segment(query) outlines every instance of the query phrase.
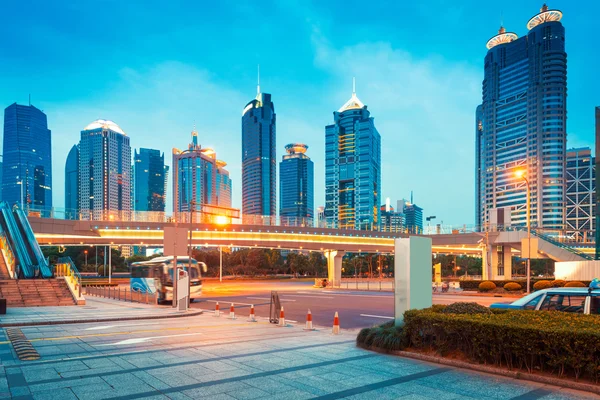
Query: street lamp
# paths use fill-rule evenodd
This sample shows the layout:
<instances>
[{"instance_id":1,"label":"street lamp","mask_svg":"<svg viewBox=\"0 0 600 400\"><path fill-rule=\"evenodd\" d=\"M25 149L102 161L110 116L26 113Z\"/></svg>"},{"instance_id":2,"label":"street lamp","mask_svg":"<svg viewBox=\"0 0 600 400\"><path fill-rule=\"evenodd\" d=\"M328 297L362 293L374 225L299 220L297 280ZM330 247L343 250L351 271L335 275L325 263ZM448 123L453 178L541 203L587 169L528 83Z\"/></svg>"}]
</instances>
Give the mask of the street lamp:
<instances>
[{"instance_id":1,"label":"street lamp","mask_svg":"<svg viewBox=\"0 0 600 400\"><path fill-rule=\"evenodd\" d=\"M87 267L88 262L87 261L88 250L84 250L85 258L85 264Z\"/></svg>"},{"instance_id":2,"label":"street lamp","mask_svg":"<svg viewBox=\"0 0 600 400\"><path fill-rule=\"evenodd\" d=\"M527 257L527 272L526 270L527 278L527 288L526 293L530 293L530 283L531 267L530 263L531 257L530 251L531 247L531 238L530 215L530 185L528 180L525 175L525 170L518 170L515 174L517 178L521 178L525 181L527 189L526 200L526 213L527 235L528 248Z\"/></svg>"}]
</instances>

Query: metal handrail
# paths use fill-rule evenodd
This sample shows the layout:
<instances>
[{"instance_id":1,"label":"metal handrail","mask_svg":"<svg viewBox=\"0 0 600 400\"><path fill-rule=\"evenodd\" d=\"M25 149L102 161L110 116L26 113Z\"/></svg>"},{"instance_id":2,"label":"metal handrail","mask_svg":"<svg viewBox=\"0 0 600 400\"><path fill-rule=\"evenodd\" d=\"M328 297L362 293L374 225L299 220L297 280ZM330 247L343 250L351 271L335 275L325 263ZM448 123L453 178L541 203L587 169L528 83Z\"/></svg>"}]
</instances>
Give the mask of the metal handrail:
<instances>
[{"instance_id":1,"label":"metal handrail","mask_svg":"<svg viewBox=\"0 0 600 400\"><path fill-rule=\"evenodd\" d=\"M18 278L20 274L19 275L19 270L14 253L6 236L6 234L0 227L0 248L3 252L5 254L6 262L8 268L10 273L12 274L12 278Z\"/></svg>"},{"instance_id":2,"label":"metal handrail","mask_svg":"<svg viewBox=\"0 0 600 400\"><path fill-rule=\"evenodd\" d=\"M65 277L72 280L72 282L76 287L77 292L78 290L78 297L81 297L81 288L82 278L77 268L70 257L60 257L55 267L54 275L58 277Z\"/></svg>"},{"instance_id":3,"label":"metal handrail","mask_svg":"<svg viewBox=\"0 0 600 400\"><path fill-rule=\"evenodd\" d=\"M538 237L558 247L568 251L583 258L587 260L595 260L592 256L577 250L572 247L558 241L554 239L550 236L546 235L535 230L530 231L533 235Z\"/></svg>"}]
</instances>

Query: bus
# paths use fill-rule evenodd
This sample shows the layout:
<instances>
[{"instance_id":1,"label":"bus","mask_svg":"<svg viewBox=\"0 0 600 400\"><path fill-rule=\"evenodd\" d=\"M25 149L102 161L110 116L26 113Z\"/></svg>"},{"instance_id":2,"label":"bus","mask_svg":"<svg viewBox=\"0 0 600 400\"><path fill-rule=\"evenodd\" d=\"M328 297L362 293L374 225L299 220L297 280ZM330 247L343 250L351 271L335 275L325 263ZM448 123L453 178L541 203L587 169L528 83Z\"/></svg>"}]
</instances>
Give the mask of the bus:
<instances>
[{"instance_id":1,"label":"bus","mask_svg":"<svg viewBox=\"0 0 600 400\"><path fill-rule=\"evenodd\" d=\"M167 257L158 257L148 261L132 263L131 268L130 290L137 292L153 294L158 292L158 302L173 301L173 256ZM199 262L192 258L191 270L189 267L189 257L185 257L177 257L177 267L183 269L188 272L190 279L190 302L200 298L202 293L202 273L207 271L207 267L205 263Z\"/></svg>"}]
</instances>

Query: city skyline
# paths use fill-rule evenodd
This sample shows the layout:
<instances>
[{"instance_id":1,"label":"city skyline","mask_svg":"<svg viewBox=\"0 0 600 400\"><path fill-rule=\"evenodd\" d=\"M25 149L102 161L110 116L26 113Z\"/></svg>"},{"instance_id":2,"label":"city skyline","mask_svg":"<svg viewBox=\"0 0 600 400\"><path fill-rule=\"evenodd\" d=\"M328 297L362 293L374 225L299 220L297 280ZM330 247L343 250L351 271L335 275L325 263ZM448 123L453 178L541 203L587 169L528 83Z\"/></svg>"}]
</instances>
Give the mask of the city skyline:
<instances>
[{"instance_id":1,"label":"city skyline","mask_svg":"<svg viewBox=\"0 0 600 400\"><path fill-rule=\"evenodd\" d=\"M34 74L29 81L8 71L2 79L5 89L0 98L5 106L15 101L25 105L28 93L32 92L32 103L45 112L53 134L53 170L62 172L69 148L61 143L76 143L78 133L87 122L99 118L113 119L131 136L133 148L152 147L164 152L185 139L194 120L204 122L199 128L200 142L214 148L228 163L234 185L234 207L241 207L241 175L239 135L239 114L254 86L256 64L261 63L263 86L277 101L279 143L292 142L300 138L310 146L315 168L315 205L324 205L324 142L322 126L331 123L331 111L347 98L352 76L357 76L357 89L377 118L378 129L382 134L382 198L400 199L412 189L415 193L415 202L448 224L471 223L473 214L472 139L473 109L480 102L481 60L485 54L485 41L495 33L500 25L499 11L485 4L468 12L468 4L448 11L439 27L431 27L431 36L409 43L402 40L407 31L416 29L413 21L400 28L385 21L377 29L371 30L374 21L384 14L374 5L363 17L351 22L348 36L343 36L335 25L336 18L328 10L307 6L314 18L307 19L303 8L287 4L276 8L273 13L287 12L300 28L302 56L306 61L286 70L282 65L286 52L275 58L279 46L266 37L265 49L241 62L235 62L227 72L211 59L201 62L180 49L169 50L163 45L164 55L137 65L130 57L124 57L106 73L96 77L94 94L76 87L93 76L94 67L87 66L67 84L55 76L68 70L63 64L26 66L17 48L5 57ZM592 146L593 126L589 111L599 102L590 94L599 92L590 66L598 64L598 55L590 51L590 41L585 39L592 25L585 2L573 6L557 0L548 4L565 12L563 22L568 32L569 73L569 102L568 147ZM504 27L522 36L526 33L524 21L539 10L540 1L513 5L504 12ZM54 206L64 206L63 191L64 175L54 174ZM426 13L420 6L408 6L405 20L422 21ZM81 41L93 47L108 44L86 32ZM56 23L46 22L36 28L53 32L60 31ZM449 46L449 30L461 38L460 46ZM235 43L235 32L210 47ZM125 46L132 46L133 32L125 31ZM451 202L465 204L464 209L454 212ZM461 26L461 15L473 23L466 27ZM280 24L267 24L266 29L280 30ZM156 93L162 102L152 102L150 93ZM71 16L78 10L69 9L60 18ZM159 44L173 31L159 37ZM436 1L423 8L436 8ZM235 8L234 13L252 12ZM365 62L369 57L382 62ZM284 153L277 149L277 160ZM221 13L217 6L211 13ZM127 10L115 11L125 15Z\"/></svg>"}]
</instances>

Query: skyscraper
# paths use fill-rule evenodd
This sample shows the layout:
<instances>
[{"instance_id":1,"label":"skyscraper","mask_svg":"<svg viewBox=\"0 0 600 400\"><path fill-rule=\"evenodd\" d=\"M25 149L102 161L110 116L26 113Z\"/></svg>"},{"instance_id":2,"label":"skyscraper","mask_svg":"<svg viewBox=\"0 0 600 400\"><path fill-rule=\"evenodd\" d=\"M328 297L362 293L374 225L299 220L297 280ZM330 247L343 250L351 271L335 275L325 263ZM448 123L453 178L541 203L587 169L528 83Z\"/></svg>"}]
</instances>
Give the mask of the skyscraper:
<instances>
[{"instance_id":1,"label":"skyscraper","mask_svg":"<svg viewBox=\"0 0 600 400\"><path fill-rule=\"evenodd\" d=\"M595 153L596 155L595 159L595 163L596 171L600 171L600 107L595 107ZM600 226L600 194L599 190L596 190L595 197L596 212L595 217L596 226L595 235L595 241L596 245L595 254L595 259L598 260L600 259L600 229L597 228ZM596 174L595 182L596 188L600 188L600 174Z\"/></svg>"},{"instance_id":2,"label":"skyscraper","mask_svg":"<svg viewBox=\"0 0 600 400\"><path fill-rule=\"evenodd\" d=\"M79 210L79 150L77 145L74 145L69 152L65 165L65 211L67 219L77 219Z\"/></svg>"},{"instance_id":3,"label":"skyscraper","mask_svg":"<svg viewBox=\"0 0 600 400\"><path fill-rule=\"evenodd\" d=\"M569 149L566 156L566 231L570 236L579 240L590 240L594 238L595 224L595 201L596 183L595 158L592 156L590 147L585 148Z\"/></svg>"},{"instance_id":4,"label":"skyscraper","mask_svg":"<svg viewBox=\"0 0 600 400\"><path fill-rule=\"evenodd\" d=\"M325 186L326 201L325 206L325 216L328 227L344 229L377 229L379 222L379 207L381 203L381 149L380 136L366 107L357 97L354 88L352 96L338 111L334 112L334 124L326 126L325 130L326 140L326 148L325 161L326 165Z\"/></svg>"},{"instance_id":5,"label":"skyscraper","mask_svg":"<svg viewBox=\"0 0 600 400\"><path fill-rule=\"evenodd\" d=\"M22 202L31 208L40 209L48 209L52 207L52 179L51 132L47 126L47 117L42 111L31 105L25 106L14 103L5 109L4 120L2 199L6 201L11 205Z\"/></svg>"},{"instance_id":6,"label":"skyscraper","mask_svg":"<svg viewBox=\"0 0 600 400\"><path fill-rule=\"evenodd\" d=\"M397 212L404 214L405 218L404 225L408 233L417 234L423 233L423 209L412 202L412 193L410 201L404 199L397 201Z\"/></svg>"},{"instance_id":7,"label":"skyscraper","mask_svg":"<svg viewBox=\"0 0 600 400\"><path fill-rule=\"evenodd\" d=\"M108 220L115 219L128 220L131 216L131 156L130 139L117 124L109 120L98 119L87 126L81 132L81 137L79 147L79 202L81 219L100 220Z\"/></svg>"},{"instance_id":8,"label":"skyscraper","mask_svg":"<svg viewBox=\"0 0 600 400\"><path fill-rule=\"evenodd\" d=\"M380 231L385 232L391 232L395 233L404 232L405 228L405 220L406 216L400 211L395 211L393 207L389 204L389 197L385 204L380 207L381 216Z\"/></svg>"},{"instance_id":9,"label":"skyscraper","mask_svg":"<svg viewBox=\"0 0 600 400\"><path fill-rule=\"evenodd\" d=\"M554 229L563 229L565 221L565 180L567 65L565 49L565 30L561 23L562 13L557 10L550 10L544 5L539 14L530 19L527 25L529 33L519 39L515 33L508 32L502 27L497 35L491 38L487 43L488 52L485 58L482 91L483 102L476 110L476 191L477 224L484 227L489 221L489 210L507 207L512 207L512 224L526 225L526 199L527 187L524 179L516 176L516 171L523 170L531 188L531 225Z\"/></svg>"},{"instance_id":10,"label":"skyscraper","mask_svg":"<svg viewBox=\"0 0 600 400\"><path fill-rule=\"evenodd\" d=\"M164 155L158 150L144 148L140 148L140 152L134 151L134 211L147 211L164 212L166 199L165 186L166 179L165 172Z\"/></svg>"},{"instance_id":11,"label":"skyscraper","mask_svg":"<svg viewBox=\"0 0 600 400\"><path fill-rule=\"evenodd\" d=\"M280 208L279 213L282 223L293 225L313 226L314 208L314 200L313 196L314 188L313 180L314 172L314 168L312 160L305 153L308 148L307 144L293 143L285 146L287 154L283 156L280 166Z\"/></svg>"},{"instance_id":12,"label":"skyscraper","mask_svg":"<svg viewBox=\"0 0 600 400\"><path fill-rule=\"evenodd\" d=\"M276 215L276 116L273 103L271 99L271 95L260 91L260 85L257 85L257 97L249 102L243 110L242 115L242 216L256 215L273 217L268 219L273 223Z\"/></svg>"},{"instance_id":13,"label":"skyscraper","mask_svg":"<svg viewBox=\"0 0 600 400\"><path fill-rule=\"evenodd\" d=\"M202 148L198 142L198 133L195 129L192 133L192 141L186 150L173 149L173 209L175 213L183 213L181 218L188 218L186 213L194 211L206 211L209 206L230 208L231 204L231 181L229 177L229 172L225 169L226 163L217 159L215 150L208 148ZM202 214L196 213L194 220L200 220Z\"/></svg>"}]
</instances>

